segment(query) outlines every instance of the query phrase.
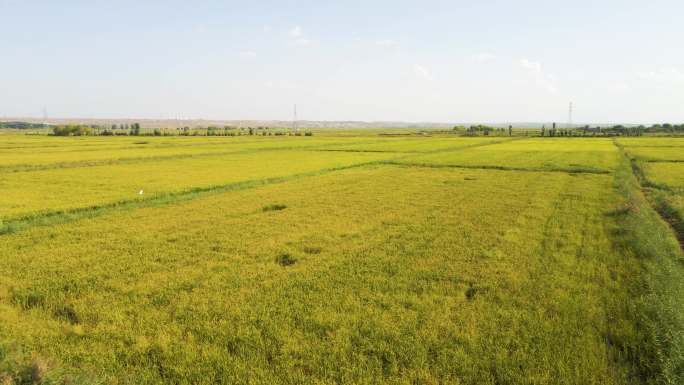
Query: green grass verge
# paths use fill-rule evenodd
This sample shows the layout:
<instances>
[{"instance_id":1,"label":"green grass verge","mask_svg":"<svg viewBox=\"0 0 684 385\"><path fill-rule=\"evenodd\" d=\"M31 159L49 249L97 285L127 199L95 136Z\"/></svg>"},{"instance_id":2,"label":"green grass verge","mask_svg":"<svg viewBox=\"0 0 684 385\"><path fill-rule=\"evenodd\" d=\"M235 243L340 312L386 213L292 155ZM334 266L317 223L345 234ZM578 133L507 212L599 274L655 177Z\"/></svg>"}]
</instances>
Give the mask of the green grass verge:
<instances>
[{"instance_id":1,"label":"green grass verge","mask_svg":"<svg viewBox=\"0 0 684 385\"><path fill-rule=\"evenodd\" d=\"M610 171L586 167L569 167L565 168L561 167L515 167L492 165L467 165L443 164L416 162L404 162L391 160L379 161L382 164L399 166L404 167L442 168L469 169L495 170L504 171L529 172L551 172L574 173L601 174L610 174Z\"/></svg>"},{"instance_id":2,"label":"green grass verge","mask_svg":"<svg viewBox=\"0 0 684 385\"><path fill-rule=\"evenodd\" d=\"M623 199L620 209L614 213L621 225L617 244L623 251L639 258L643 270L640 281L633 285L634 302L630 305L641 340L621 345L637 370L636 377L641 383L656 384L684 384L684 269L682 265L682 252L672 230L651 206L645 196L629 159L624 156L615 174L615 188Z\"/></svg>"}]
</instances>

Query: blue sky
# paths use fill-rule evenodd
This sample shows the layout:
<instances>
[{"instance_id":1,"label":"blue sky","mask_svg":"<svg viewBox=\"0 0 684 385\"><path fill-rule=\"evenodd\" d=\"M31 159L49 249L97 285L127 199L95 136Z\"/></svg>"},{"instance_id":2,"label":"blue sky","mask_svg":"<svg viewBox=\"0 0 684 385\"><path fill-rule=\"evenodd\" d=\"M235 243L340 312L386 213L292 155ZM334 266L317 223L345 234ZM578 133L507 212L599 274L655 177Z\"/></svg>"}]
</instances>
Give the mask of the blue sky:
<instances>
[{"instance_id":1,"label":"blue sky","mask_svg":"<svg viewBox=\"0 0 684 385\"><path fill-rule=\"evenodd\" d=\"M295 102L302 120L388 120L456 122L567 121L568 102L574 101L576 122L684 122L684 2L678 1L407 1L99 1L68 1L0 0L0 116L41 116L44 105L52 117L124 118L290 119Z\"/></svg>"}]
</instances>

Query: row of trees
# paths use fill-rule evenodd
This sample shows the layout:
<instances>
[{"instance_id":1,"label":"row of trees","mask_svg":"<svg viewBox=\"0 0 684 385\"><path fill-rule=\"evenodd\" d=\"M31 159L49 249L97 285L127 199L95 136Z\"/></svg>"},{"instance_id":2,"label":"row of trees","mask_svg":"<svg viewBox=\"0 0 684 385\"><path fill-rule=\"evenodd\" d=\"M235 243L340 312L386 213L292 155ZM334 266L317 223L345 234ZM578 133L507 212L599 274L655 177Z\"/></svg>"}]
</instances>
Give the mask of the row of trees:
<instances>
[{"instance_id":1,"label":"row of trees","mask_svg":"<svg viewBox=\"0 0 684 385\"><path fill-rule=\"evenodd\" d=\"M57 136L81 136L92 135L96 132L96 128L90 126L80 125L60 125L53 127L53 134Z\"/></svg>"},{"instance_id":2,"label":"row of trees","mask_svg":"<svg viewBox=\"0 0 684 385\"><path fill-rule=\"evenodd\" d=\"M501 136L510 135L512 134L511 129L500 128L483 125L472 125L468 127L462 126L455 126L452 128L452 132L461 134L467 136L488 136L492 135Z\"/></svg>"},{"instance_id":3,"label":"row of trees","mask_svg":"<svg viewBox=\"0 0 684 385\"><path fill-rule=\"evenodd\" d=\"M115 125L107 128L94 125L65 125L53 126L53 134L57 136L77 136L92 135L115 136L239 136L243 135L258 136L313 136L312 132L308 131L304 132L266 127L254 127L238 128L229 126L221 127L193 128L187 127L172 129L162 129L158 128L143 130L139 123ZM467 136L495 136L534 135L553 137L598 136L641 136L647 133L679 134L684 132L684 124L673 124L667 123L648 126L632 126L616 125L607 127L591 126L568 128L557 128L554 122L551 128L542 127L540 131L536 129L514 129L510 125L506 128L483 125L459 126L452 127L451 133Z\"/></svg>"},{"instance_id":4,"label":"row of trees","mask_svg":"<svg viewBox=\"0 0 684 385\"><path fill-rule=\"evenodd\" d=\"M0 122L0 128L17 129L37 129L45 127L45 125L40 123L32 123L17 121L11 121L7 122Z\"/></svg>"},{"instance_id":5,"label":"row of trees","mask_svg":"<svg viewBox=\"0 0 684 385\"><path fill-rule=\"evenodd\" d=\"M609 127L602 127L598 126L594 127L587 125L583 127L571 128L556 128L555 124L549 129L543 126L540 133L541 136L556 137L569 137L604 136L639 136L643 135L644 130L637 127L625 127L620 125Z\"/></svg>"},{"instance_id":6,"label":"row of trees","mask_svg":"<svg viewBox=\"0 0 684 385\"><path fill-rule=\"evenodd\" d=\"M537 135L545 137L566 137L589 136L641 136L646 133L655 134L659 133L666 134L680 134L684 133L684 124L673 124L667 123L648 126L641 125L637 126L633 126L615 125L606 127L586 125L582 127L564 128L558 128L555 122L550 128L544 126L540 129L516 129L515 132L510 124L507 128L486 126L487 125L456 126L452 128L452 133L467 136L488 136L493 135L497 136L530 135Z\"/></svg>"},{"instance_id":7,"label":"row of trees","mask_svg":"<svg viewBox=\"0 0 684 385\"><path fill-rule=\"evenodd\" d=\"M667 123L661 124L655 124L648 127L641 125L637 127L639 129L649 133L684 133L684 123L679 125L675 124ZM622 126L617 126L620 127Z\"/></svg>"},{"instance_id":8,"label":"row of trees","mask_svg":"<svg viewBox=\"0 0 684 385\"><path fill-rule=\"evenodd\" d=\"M645 133L654 134L660 133L665 134L675 134L684 133L684 124L676 125L666 123L664 124L656 124L649 126L642 125L636 126L615 125L607 127L596 126L591 128L589 125L579 128L565 129L556 130L555 128L549 132L550 136L643 136Z\"/></svg>"},{"instance_id":9,"label":"row of trees","mask_svg":"<svg viewBox=\"0 0 684 385\"><path fill-rule=\"evenodd\" d=\"M138 123L134 123L130 128L127 124L125 129L120 129L115 125L112 126L111 130L95 125L81 125L73 124L52 126L52 132L54 136L87 136L100 135L104 136L119 135L140 135L140 126Z\"/></svg>"},{"instance_id":10,"label":"row of trees","mask_svg":"<svg viewBox=\"0 0 684 385\"><path fill-rule=\"evenodd\" d=\"M244 135L259 136L311 136L314 134L309 131L304 132L270 128L268 127L255 127L238 128L227 126L222 128L213 126L205 128L193 128L187 127L172 129L162 129L158 128L142 130L139 123L134 123L129 126L128 124L114 125L110 127L104 127L93 125L61 125L52 127L52 133L56 136L84 136L88 135L101 136L240 136Z\"/></svg>"}]
</instances>

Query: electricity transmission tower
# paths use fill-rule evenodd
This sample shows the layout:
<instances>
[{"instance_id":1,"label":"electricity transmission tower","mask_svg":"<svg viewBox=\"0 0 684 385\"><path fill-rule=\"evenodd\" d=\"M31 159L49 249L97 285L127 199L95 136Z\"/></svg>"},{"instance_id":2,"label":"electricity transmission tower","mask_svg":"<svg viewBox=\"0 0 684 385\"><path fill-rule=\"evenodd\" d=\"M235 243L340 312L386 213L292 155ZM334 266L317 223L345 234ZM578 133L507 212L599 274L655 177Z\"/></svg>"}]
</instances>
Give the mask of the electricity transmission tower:
<instances>
[{"instance_id":1,"label":"electricity transmission tower","mask_svg":"<svg viewBox=\"0 0 684 385\"><path fill-rule=\"evenodd\" d=\"M568 118L568 128L572 128L573 122L573 103L571 102L569 103Z\"/></svg>"},{"instance_id":2,"label":"electricity transmission tower","mask_svg":"<svg viewBox=\"0 0 684 385\"><path fill-rule=\"evenodd\" d=\"M294 104L294 108L293 121L292 125L293 131L298 131L297 122L297 106L298 105Z\"/></svg>"}]
</instances>

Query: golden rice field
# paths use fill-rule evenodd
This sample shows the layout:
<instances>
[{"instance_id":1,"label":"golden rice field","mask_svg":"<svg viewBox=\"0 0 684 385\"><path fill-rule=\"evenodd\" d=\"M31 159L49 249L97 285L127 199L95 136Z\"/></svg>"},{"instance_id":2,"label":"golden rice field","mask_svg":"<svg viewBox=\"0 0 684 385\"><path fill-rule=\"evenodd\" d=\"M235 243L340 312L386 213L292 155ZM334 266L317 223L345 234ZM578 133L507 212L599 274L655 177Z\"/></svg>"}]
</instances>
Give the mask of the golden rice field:
<instances>
[{"instance_id":1,"label":"golden rice field","mask_svg":"<svg viewBox=\"0 0 684 385\"><path fill-rule=\"evenodd\" d=\"M380 137L375 132L343 133L305 137L65 137L2 135L0 143L0 384L675 384L684 381L684 271L677 215L684 213L684 165L676 146L684 150L684 140L643 138Z\"/></svg>"}]
</instances>

